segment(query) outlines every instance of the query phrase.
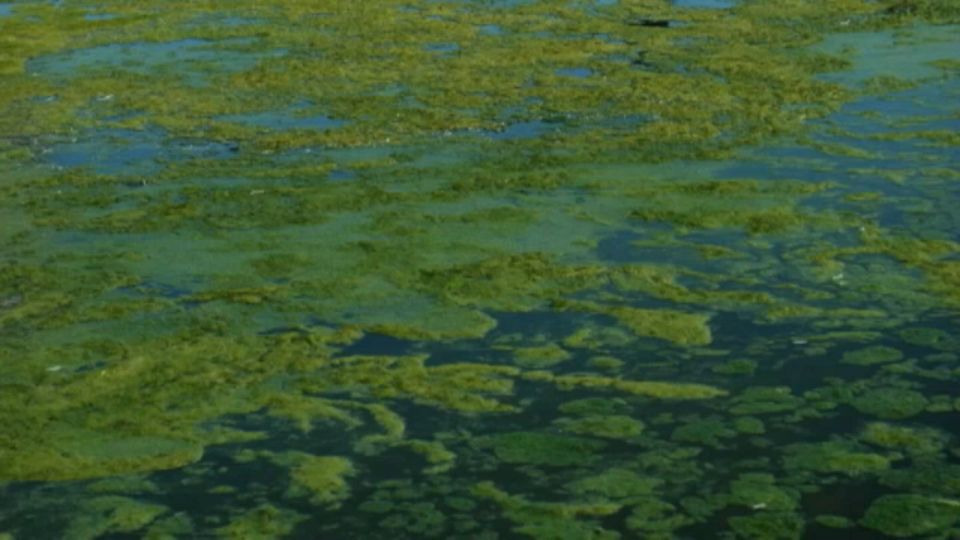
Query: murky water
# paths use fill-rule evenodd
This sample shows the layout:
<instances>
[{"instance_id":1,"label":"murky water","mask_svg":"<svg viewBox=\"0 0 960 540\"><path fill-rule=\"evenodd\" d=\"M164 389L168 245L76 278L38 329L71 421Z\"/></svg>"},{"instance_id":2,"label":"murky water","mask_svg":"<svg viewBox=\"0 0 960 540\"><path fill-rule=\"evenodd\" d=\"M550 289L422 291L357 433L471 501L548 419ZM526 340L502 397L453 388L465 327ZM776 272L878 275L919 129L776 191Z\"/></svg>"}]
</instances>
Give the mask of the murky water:
<instances>
[{"instance_id":1,"label":"murky water","mask_svg":"<svg viewBox=\"0 0 960 540\"><path fill-rule=\"evenodd\" d=\"M30 538L860 539L957 537L960 533L960 339L956 332L960 302L960 70L960 9L949 1L749 2L392 1L303 3L77 2L0 2L0 258L0 540Z\"/></svg>"}]
</instances>

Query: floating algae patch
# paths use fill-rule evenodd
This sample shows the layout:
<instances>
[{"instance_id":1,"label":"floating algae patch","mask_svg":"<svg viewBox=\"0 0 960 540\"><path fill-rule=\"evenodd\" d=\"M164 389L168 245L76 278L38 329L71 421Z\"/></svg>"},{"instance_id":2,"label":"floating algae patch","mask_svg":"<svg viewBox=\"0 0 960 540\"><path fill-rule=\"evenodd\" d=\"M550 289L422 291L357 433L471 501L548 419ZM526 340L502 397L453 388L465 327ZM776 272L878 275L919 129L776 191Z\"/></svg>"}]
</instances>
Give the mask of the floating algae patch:
<instances>
[{"instance_id":1,"label":"floating algae patch","mask_svg":"<svg viewBox=\"0 0 960 540\"><path fill-rule=\"evenodd\" d=\"M960 502L950 499L929 498L921 495L907 494L896 494L881 496L871 504L861 521L864 526L892 537L902 538L937 533L954 524L960 517Z\"/></svg>"},{"instance_id":2,"label":"floating algae patch","mask_svg":"<svg viewBox=\"0 0 960 540\"><path fill-rule=\"evenodd\" d=\"M562 403L558 408L559 411L568 415L579 415L612 414L628 412L631 406L624 400L620 398L606 399L608 398L583 398Z\"/></svg>"},{"instance_id":3,"label":"floating algae patch","mask_svg":"<svg viewBox=\"0 0 960 540\"><path fill-rule=\"evenodd\" d=\"M338 456L316 456L298 453L279 455L276 459L279 463L291 465L291 486L287 493L289 497L307 496L312 504L319 505L331 505L335 507L339 501L349 496L349 488L345 478L355 474L352 463L346 458Z\"/></svg>"},{"instance_id":4,"label":"floating algae patch","mask_svg":"<svg viewBox=\"0 0 960 540\"><path fill-rule=\"evenodd\" d=\"M793 395L788 387L751 387L747 388L732 400L732 405L729 410L732 415L750 415L779 413L798 410L804 403L804 399Z\"/></svg>"},{"instance_id":5,"label":"floating algae patch","mask_svg":"<svg viewBox=\"0 0 960 540\"><path fill-rule=\"evenodd\" d=\"M160 516L167 512L167 508L161 505L152 504L125 497L114 496L94 497L84 502L81 508L77 509L78 516L69 522L62 538L73 539L95 538L110 534L135 533L145 528Z\"/></svg>"},{"instance_id":6,"label":"floating algae patch","mask_svg":"<svg viewBox=\"0 0 960 540\"><path fill-rule=\"evenodd\" d=\"M263 504L231 519L230 523L217 530L218 535L224 538L235 540L251 538L275 538L290 534L299 523L307 519L305 515L289 509L280 508L271 504Z\"/></svg>"},{"instance_id":7,"label":"floating algae patch","mask_svg":"<svg viewBox=\"0 0 960 540\"><path fill-rule=\"evenodd\" d=\"M179 468L199 460L203 452L202 447L192 442L154 437L119 437L115 434L101 433L65 427L59 429L47 427L42 446L33 446L29 441L22 441L23 448L7 448L0 451L3 458L0 468L0 477L10 480L68 480L130 473Z\"/></svg>"},{"instance_id":8,"label":"floating algae patch","mask_svg":"<svg viewBox=\"0 0 960 540\"><path fill-rule=\"evenodd\" d=\"M844 353L842 362L852 364L866 366L895 362L903 358L903 353L900 351L891 347L881 346L874 346Z\"/></svg>"},{"instance_id":9,"label":"floating algae patch","mask_svg":"<svg viewBox=\"0 0 960 540\"><path fill-rule=\"evenodd\" d=\"M940 349L949 349L956 344L949 334L945 331L937 328L915 327L901 330L898 334L901 339L910 344Z\"/></svg>"},{"instance_id":10,"label":"floating algae patch","mask_svg":"<svg viewBox=\"0 0 960 540\"><path fill-rule=\"evenodd\" d=\"M681 345L706 345L712 342L712 337L708 323L710 316L667 309L647 309L628 306L610 306L587 302L562 302L559 306L571 310L608 315L639 336L663 339Z\"/></svg>"},{"instance_id":11,"label":"floating algae patch","mask_svg":"<svg viewBox=\"0 0 960 540\"><path fill-rule=\"evenodd\" d=\"M465 412L491 412L516 410L512 404L500 400L512 396L514 388L513 379L520 372L517 368L484 364L453 363L436 366L425 366L426 356L398 357L376 357L356 356L336 359L320 370L315 378L304 383L302 389L312 392L324 392L351 391L361 395L368 394L380 399L403 398L412 399L427 404Z\"/></svg>"},{"instance_id":12,"label":"floating algae patch","mask_svg":"<svg viewBox=\"0 0 960 540\"><path fill-rule=\"evenodd\" d=\"M799 493L793 490L778 487L773 475L761 473L748 473L740 475L738 479L732 482L730 489L731 503L736 505L753 508L760 508L773 511L792 511L798 506L799 498Z\"/></svg>"},{"instance_id":13,"label":"floating algae patch","mask_svg":"<svg viewBox=\"0 0 960 540\"><path fill-rule=\"evenodd\" d=\"M676 505L656 497L643 497L631 502L630 512L626 519L625 526L629 530L644 536L657 537L671 537L675 531L694 523L693 519L687 515Z\"/></svg>"},{"instance_id":14,"label":"floating algae patch","mask_svg":"<svg viewBox=\"0 0 960 540\"><path fill-rule=\"evenodd\" d=\"M852 406L863 413L885 419L902 419L917 415L926 409L928 402L922 393L912 390L895 387L881 387L868 390L851 401Z\"/></svg>"},{"instance_id":15,"label":"floating algae patch","mask_svg":"<svg viewBox=\"0 0 960 540\"><path fill-rule=\"evenodd\" d=\"M877 474L889 468L891 464L891 459L883 455L862 450L855 445L839 442L826 442L824 443L805 443L793 445L785 448L784 466L788 469L795 469L807 471L851 475Z\"/></svg>"},{"instance_id":16,"label":"floating algae patch","mask_svg":"<svg viewBox=\"0 0 960 540\"><path fill-rule=\"evenodd\" d=\"M477 438L474 443L478 448L489 449L502 461L509 464L525 464L558 467L578 465L598 459L601 451L606 445L602 442L575 436L565 436L536 432L513 432Z\"/></svg>"},{"instance_id":17,"label":"floating algae patch","mask_svg":"<svg viewBox=\"0 0 960 540\"><path fill-rule=\"evenodd\" d=\"M738 435L738 431L720 419L712 418L694 419L674 429L670 436L670 440L678 442L695 443L699 445L720 448L724 446L722 440L733 438Z\"/></svg>"},{"instance_id":18,"label":"floating algae patch","mask_svg":"<svg viewBox=\"0 0 960 540\"><path fill-rule=\"evenodd\" d=\"M749 359L737 359L735 360L731 360L721 364L716 365L711 369L716 373L727 375L738 375L746 376L751 375L757 370L757 362Z\"/></svg>"},{"instance_id":19,"label":"floating algae patch","mask_svg":"<svg viewBox=\"0 0 960 540\"><path fill-rule=\"evenodd\" d=\"M726 396L728 392L716 387L699 384L652 381L626 380L604 376L590 375L567 375L542 377L534 373L532 377L530 373L526 377L536 380L543 380L551 382L561 389L571 390L580 388L597 389L604 389L653 398L668 400L706 400Z\"/></svg>"},{"instance_id":20,"label":"floating algae patch","mask_svg":"<svg viewBox=\"0 0 960 540\"><path fill-rule=\"evenodd\" d=\"M801 538L805 528L805 523L800 515L790 512L771 512L763 511L751 515L731 517L728 521L731 528L739 537L758 540L788 540Z\"/></svg>"},{"instance_id":21,"label":"floating algae patch","mask_svg":"<svg viewBox=\"0 0 960 540\"><path fill-rule=\"evenodd\" d=\"M871 422L864 429L861 437L864 442L883 448L902 450L912 455L925 455L936 454L942 450L947 439L944 433L931 428L915 428L907 426L901 426L883 422Z\"/></svg>"},{"instance_id":22,"label":"floating algae patch","mask_svg":"<svg viewBox=\"0 0 960 540\"><path fill-rule=\"evenodd\" d=\"M575 418L561 418L555 421L554 425L560 429L572 433L614 439L629 439L637 437L643 432L644 426L642 421L623 415L607 415L605 416L582 416Z\"/></svg>"},{"instance_id":23,"label":"floating algae patch","mask_svg":"<svg viewBox=\"0 0 960 540\"><path fill-rule=\"evenodd\" d=\"M638 335L665 339L681 345L707 345L713 340L707 323L709 316L685 313L671 310L650 310L627 307L615 307L605 311Z\"/></svg>"},{"instance_id":24,"label":"floating algae patch","mask_svg":"<svg viewBox=\"0 0 960 540\"><path fill-rule=\"evenodd\" d=\"M561 503L532 501L523 496L510 494L498 488L491 482L480 482L472 490L476 496L493 501L501 508L505 516L516 524L513 530L526 537L535 538L586 538L600 540L613 540L621 537L616 531L607 530L600 526L598 519L617 513L623 505L614 503Z\"/></svg>"},{"instance_id":25,"label":"floating algae patch","mask_svg":"<svg viewBox=\"0 0 960 540\"><path fill-rule=\"evenodd\" d=\"M960 466L953 463L946 463L938 459L918 459L909 467L894 469L887 472L881 477L881 484L897 491L921 492L940 495L950 498L954 498L960 495Z\"/></svg>"},{"instance_id":26,"label":"floating algae patch","mask_svg":"<svg viewBox=\"0 0 960 540\"><path fill-rule=\"evenodd\" d=\"M514 354L517 364L523 367L532 369L548 367L561 363L570 358L570 354L562 348L554 344L535 347L521 347L514 350Z\"/></svg>"},{"instance_id":27,"label":"floating algae patch","mask_svg":"<svg viewBox=\"0 0 960 540\"><path fill-rule=\"evenodd\" d=\"M603 499L628 499L639 496L651 495L664 483L663 479L643 476L629 469L617 468L611 468L601 473L583 478L570 483L566 487L571 493L588 495Z\"/></svg>"}]
</instances>

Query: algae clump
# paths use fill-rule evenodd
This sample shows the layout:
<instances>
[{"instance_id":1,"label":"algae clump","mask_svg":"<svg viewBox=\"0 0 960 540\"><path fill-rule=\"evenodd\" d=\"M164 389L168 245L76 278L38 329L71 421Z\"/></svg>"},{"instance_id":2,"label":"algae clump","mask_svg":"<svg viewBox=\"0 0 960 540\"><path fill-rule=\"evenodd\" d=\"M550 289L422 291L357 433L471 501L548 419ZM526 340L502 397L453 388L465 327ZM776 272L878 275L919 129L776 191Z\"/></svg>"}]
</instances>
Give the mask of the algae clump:
<instances>
[{"instance_id":1,"label":"algae clump","mask_svg":"<svg viewBox=\"0 0 960 540\"><path fill-rule=\"evenodd\" d=\"M735 415L757 415L793 411L801 407L805 403L803 399L792 394L789 387L777 386L779 387L751 387L746 389L733 399L729 412Z\"/></svg>"},{"instance_id":2,"label":"algae clump","mask_svg":"<svg viewBox=\"0 0 960 540\"><path fill-rule=\"evenodd\" d=\"M93 498L83 502L77 517L71 520L64 534L64 538L71 540L78 540L103 536L109 534L133 533L147 526L160 516L169 510L161 505L147 503L130 498L117 496L105 496Z\"/></svg>"},{"instance_id":3,"label":"algae clump","mask_svg":"<svg viewBox=\"0 0 960 540\"><path fill-rule=\"evenodd\" d=\"M657 497L651 497L647 496L631 501L631 511L626 520L626 527L630 530L639 533L642 537L659 538L671 538L675 530L694 523L694 519L683 513L674 505Z\"/></svg>"},{"instance_id":4,"label":"algae clump","mask_svg":"<svg viewBox=\"0 0 960 540\"><path fill-rule=\"evenodd\" d=\"M639 436L645 427L642 421L623 415L587 415L574 418L561 418L554 421L554 425L563 430L578 434L615 439L630 439Z\"/></svg>"},{"instance_id":5,"label":"algae clump","mask_svg":"<svg viewBox=\"0 0 960 540\"><path fill-rule=\"evenodd\" d=\"M950 499L934 498L913 494L893 494L881 496L870 505L861 521L863 526L893 537L901 538L936 533L954 524L960 516L960 501Z\"/></svg>"},{"instance_id":6,"label":"algae clump","mask_svg":"<svg viewBox=\"0 0 960 540\"><path fill-rule=\"evenodd\" d=\"M843 355L842 363L866 366L895 362L903 359L903 353L897 349L890 347L879 345L848 352Z\"/></svg>"},{"instance_id":7,"label":"algae clump","mask_svg":"<svg viewBox=\"0 0 960 540\"><path fill-rule=\"evenodd\" d=\"M756 371L758 364L756 361L747 359L736 359L711 367L712 371L719 374L728 375L746 376L751 375Z\"/></svg>"},{"instance_id":8,"label":"algae clump","mask_svg":"<svg viewBox=\"0 0 960 540\"><path fill-rule=\"evenodd\" d=\"M263 504L234 517L228 524L217 529L219 536L231 540L243 540L259 538L277 538L290 534L300 522L306 520L308 516L289 509L279 508L270 504Z\"/></svg>"},{"instance_id":9,"label":"algae clump","mask_svg":"<svg viewBox=\"0 0 960 540\"><path fill-rule=\"evenodd\" d=\"M572 415L609 415L628 412L631 407L625 400L618 398L583 398L576 400L568 401L561 404L558 408L561 413Z\"/></svg>"},{"instance_id":10,"label":"algae clump","mask_svg":"<svg viewBox=\"0 0 960 540\"><path fill-rule=\"evenodd\" d=\"M318 456L297 452L291 452L277 456L276 462L290 466L291 485L286 494L290 497L296 497L307 496L312 504L320 506L329 506L335 508L339 506L339 502L349 496L350 491L346 478L355 474L352 462L347 458L336 456Z\"/></svg>"},{"instance_id":11,"label":"algae clump","mask_svg":"<svg viewBox=\"0 0 960 540\"><path fill-rule=\"evenodd\" d=\"M788 469L796 469L822 473L837 473L853 476L883 472L891 466L891 459L883 455L864 451L854 445L837 441L831 441L822 443L800 443L788 446L784 450L784 466Z\"/></svg>"},{"instance_id":12,"label":"algae clump","mask_svg":"<svg viewBox=\"0 0 960 540\"><path fill-rule=\"evenodd\" d=\"M592 367L599 370L613 372L617 371L623 367L624 363L623 361L615 357L603 355L605 356L597 356L590 358L588 364Z\"/></svg>"},{"instance_id":13,"label":"algae clump","mask_svg":"<svg viewBox=\"0 0 960 540\"><path fill-rule=\"evenodd\" d=\"M864 429L860 438L865 442L884 448L901 450L913 455L935 454L943 448L947 439L944 433L931 428L916 428L905 426L900 426L882 422L871 422Z\"/></svg>"},{"instance_id":14,"label":"algae clump","mask_svg":"<svg viewBox=\"0 0 960 540\"><path fill-rule=\"evenodd\" d=\"M541 369L553 366L563 362L570 358L570 353L555 344L550 344L536 347L521 347L514 350L515 361L519 366L530 369Z\"/></svg>"},{"instance_id":15,"label":"algae clump","mask_svg":"<svg viewBox=\"0 0 960 540\"><path fill-rule=\"evenodd\" d=\"M611 317L638 336L662 339L681 346L693 346L708 345L713 341L709 325L710 315L684 312L672 309L651 309L620 305L610 305L581 301L557 301L554 306L562 309L607 315Z\"/></svg>"},{"instance_id":16,"label":"algae clump","mask_svg":"<svg viewBox=\"0 0 960 540\"><path fill-rule=\"evenodd\" d=\"M606 443L581 437L556 435L536 432L514 432L481 437L475 439L474 444L480 448L489 448L502 461L512 464L524 464L562 467L580 465L594 461L600 457L599 452L606 447Z\"/></svg>"},{"instance_id":17,"label":"algae clump","mask_svg":"<svg viewBox=\"0 0 960 540\"><path fill-rule=\"evenodd\" d=\"M688 383L674 383L654 381L642 381L624 380L592 375L563 375L547 378L562 389L585 388L608 388L627 393L661 399L687 399L691 400L708 399L725 396L728 392L712 386Z\"/></svg>"},{"instance_id":18,"label":"algae clump","mask_svg":"<svg viewBox=\"0 0 960 540\"><path fill-rule=\"evenodd\" d=\"M855 408L861 412L885 419L902 419L911 417L923 412L929 402L923 395L916 391L895 387L882 387L868 390L862 394L852 399L850 403Z\"/></svg>"},{"instance_id":19,"label":"algae clump","mask_svg":"<svg viewBox=\"0 0 960 540\"><path fill-rule=\"evenodd\" d=\"M775 479L772 475L761 473L748 473L742 475L736 480L731 483L731 502L735 504L749 508L761 508L772 511L792 511L798 506L799 493L776 485Z\"/></svg>"},{"instance_id":20,"label":"algae clump","mask_svg":"<svg viewBox=\"0 0 960 540\"><path fill-rule=\"evenodd\" d=\"M837 515L820 515L815 518L815 522L820 525L825 527L837 529L847 529L855 526L855 523L850 519L846 517Z\"/></svg>"},{"instance_id":21,"label":"algae clump","mask_svg":"<svg viewBox=\"0 0 960 540\"><path fill-rule=\"evenodd\" d=\"M898 334L901 339L910 344L940 349L949 347L956 344L954 340L950 338L949 334L942 330L934 328L918 327L902 329Z\"/></svg>"},{"instance_id":22,"label":"algae clump","mask_svg":"<svg viewBox=\"0 0 960 540\"><path fill-rule=\"evenodd\" d=\"M519 368L476 363L454 363L435 366L426 366L427 355L402 357L378 356L353 356L339 358L323 366L316 375L301 385L304 390L314 392L329 392L347 390L361 395L368 394L381 399L409 398L429 405L467 412L494 412L511 411L516 408L495 398L513 394L513 377L519 374Z\"/></svg>"},{"instance_id":23,"label":"algae clump","mask_svg":"<svg viewBox=\"0 0 960 540\"><path fill-rule=\"evenodd\" d=\"M674 429L670 437L671 441L692 443L719 448L723 448L722 439L729 439L737 436L738 432L730 427L727 423L717 418L707 418L703 419L694 419Z\"/></svg>"},{"instance_id":24,"label":"algae clump","mask_svg":"<svg viewBox=\"0 0 960 540\"><path fill-rule=\"evenodd\" d=\"M660 309L655 310L621 306L608 309L604 311L639 336L657 338L669 341L678 345L690 346L697 345L709 345L712 341L711 331L708 324L709 316L700 314L693 314L674 310Z\"/></svg>"},{"instance_id":25,"label":"algae clump","mask_svg":"<svg viewBox=\"0 0 960 540\"><path fill-rule=\"evenodd\" d=\"M506 516L516 524L515 531L522 535L541 540L565 539L615 540L621 537L619 533L601 527L598 522L585 518L610 516L618 512L623 506L618 503L567 503L531 501L521 495L512 495L499 489L491 482L481 482L473 487L472 492L476 496L490 500L500 506Z\"/></svg>"},{"instance_id":26,"label":"algae clump","mask_svg":"<svg viewBox=\"0 0 960 540\"><path fill-rule=\"evenodd\" d=\"M763 512L745 516L735 516L728 519L731 528L738 536L748 540L797 540L801 538L805 527L804 519L799 515L791 512Z\"/></svg>"},{"instance_id":27,"label":"algae clump","mask_svg":"<svg viewBox=\"0 0 960 540\"><path fill-rule=\"evenodd\" d=\"M566 490L575 495L588 495L603 499L610 499L617 500L650 495L664 483L664 479L643 476L629 469L623 468L610 468L601 473L571 482L566 485Z\"/></svg>"},{"instance_id":28,"label":"algae clump","mask_svg":"<svg viewBox=\"0 0 960 540\"><path fill-rule=\"evenodd\" d=\"M45 428L45 445L37 447L28 445L22 450L15 447L27 441L21 441L12 448L0 448L0 478L15 480L71 480L109 476L120 474L179 468L200 460L203 454L203 447L193 442L157 437L112 435L86 430L65 427L49 426Z\"/></svg>"}]
</instances>

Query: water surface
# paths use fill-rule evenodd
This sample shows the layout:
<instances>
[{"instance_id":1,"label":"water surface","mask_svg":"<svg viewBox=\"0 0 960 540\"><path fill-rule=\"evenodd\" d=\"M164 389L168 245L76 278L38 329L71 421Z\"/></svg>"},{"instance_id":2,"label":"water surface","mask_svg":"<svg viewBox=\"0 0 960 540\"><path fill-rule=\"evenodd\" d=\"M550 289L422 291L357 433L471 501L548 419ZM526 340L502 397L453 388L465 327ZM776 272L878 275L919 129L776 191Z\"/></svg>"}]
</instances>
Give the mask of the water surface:
<instances>
[{"instance_id":1,"label":"water surface","mask_svg":"<svg viewBox=\"0 0 960 540\"><path fill-rule=\"evenodd\" d=\"M960 531L960 471L958 369L960 118L960 13L950 2L854 2L813 10L798 2L572 2L537 1L239 2L226 7L69 1L0 3L0 34L11 44L0 71L0 538L593 538L862 539L955 537Z\"/></svg>"}]
</instances>

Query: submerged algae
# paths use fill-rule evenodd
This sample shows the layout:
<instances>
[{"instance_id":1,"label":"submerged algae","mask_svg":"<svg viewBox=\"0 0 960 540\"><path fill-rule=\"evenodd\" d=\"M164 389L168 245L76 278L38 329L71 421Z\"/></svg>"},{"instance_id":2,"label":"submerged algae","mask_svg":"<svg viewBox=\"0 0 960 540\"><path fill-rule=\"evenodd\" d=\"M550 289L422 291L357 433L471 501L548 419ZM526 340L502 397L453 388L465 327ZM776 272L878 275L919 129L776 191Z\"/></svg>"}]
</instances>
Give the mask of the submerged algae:
<instances>
[{"instance_id":1,"label":"submerged algae","mask_svg":"<svg viewBox=\"0 0 960 540\"><path fill-rule=\"evenodd\" d=\"M516 524L515 531L525 536L537 539L578 538L601 540L614 540L620 538L619 533L605 529L596 521L577 519L584 517L603 517L617 513L623 505L614 503L559 503L531 501L522 496L510 494L499 489L491 482L483 482L473 486L473 495L491 500L500 506L508 518Z\"/></svg>"},{"instance_id":2,"label":"submerged algae","mask_svg":"<svg viewBox=\"0 0 960 540\"><path fill-rule=\"evenodd\" d=\"M637 532L645 537L654 538L671 538L675 530L694 523L693 519L684 514L674 505L655 497L644 497L632 502L630 514L626 517L626 526L629 530Z\"/></svg>"},{"instance_id":3,"label":"submerged algae","mask_svg":"<svg viewBox=\"0 0 960 540\"><path fill-rule=\"evenodd\" d=\"M791 445L784 449L784 466L788 469L795 469L823 473L838 473L853 476L879 473L889 468L892 460L884 455L867 452L855 445L836 441L820 443L803 443Z\"/></svg>"},{"instance_id":4,"label":"submerged algae","mask_svg":"<svg viewBox=\"0 0 960 540\"><path fill-rule=\"evenodd\" d=\"M921 495L907 494L895 494L881 496L871 504L861 521L864 526L893 537L909 537L939 532L953 524L960 518L960 501L925 497Z\"/></svg>"},{"instance_id":5,"label":"submerged algae","mask_svg":"<svg viewBox=\"0 0 960 540\"><path fill-rule=\"evenodd\" d=\"M895 362L903 358L903 353L900 351L891 347L883 346L874 346L844 353L842 361L844 363L867 366Z\"/></svg>"},{"instance_id":6,"label":"submerged algae","mask_svg":"<svg viewBox=\"0 0 960 540\"><path fill-rule=\"evenodd\" d=\"M558 408L559 411L568 415L603 415L623 413L629 412L630 406L626 401L620 398L583 398L562 403Z\"/></svg>"},{"instance_id":7,"label":"submerged algae","mask_svg":"<svg viewBox=\"0 0 960 540\"><path fill-rule=\"evenodd\" d=\"M805 527L804 521L798 514L789 512L771 512L763 511L751 515L731 517L728 521L732 529L736 532L738 536L748 540L796 540L802 537Z\"/></svg>"},{"instance_id":8,"label":"submerged algae","mask_svg":"<svg viewBox=\"0 0 960 540\"><path fill-rule=\"evenodd\" d=\"M917 428L906 426L900 426L882 422L871 422L864 428L861 438L864 442L885 448L902 450L912 455L934 454L940 452L946 443L947 437L943 432L930 428Z\"/></svg>"},{"instance_id":9,"label":"submerged algae","mask_svg":"<svg viewBox=\"0 0 960 540\"><path fill-rule=\"evenodd\" d=\"M603 442L575 436L563 436L546 433L532 432L515 432L479 437L473 443L480 448L489 448L503 462L511 464L520 464L543 465L557 467L580 465L599 458L598 452L607 445Z\"/></svg>"},{"instance_id":10,"label":"submerged algae","mask_svg":"<svg viewBox=\"0 0 960 540\"><path fill-rule=\"evenodd\" d=\"M587 495L603 499L618 500L624 499L629 500L639 496L648 496L664 483L663 479L652 477L643 476L629 469L617 468L611 468L601 473L574 481L566 485L566 489L574 495Z\"/></svg>"},{"instance_id":11,"label":"submerged algae","mask_svg":"<svg viewBox=\"0 0 960 540\"><path fill-rule=\"evenodd\" d=\"M960 465L945 462L938 459L933 459L929 456L919 456L910 467L893 469L884 473L881 477L882 484L896 490L923 493L935 494L954 498L960 496Z\"/></svg>"},{"instance_id":12,"label":"submerged algae","mask_svg":"<svg viewBox=\"0 0 960 540\"><path fill-rule=\"evenodd\" d=\"M723 448L724 445L722 440L736 437L738 432L722 420L715 418L708 418L704 419L694 419L674 429L670 437L672 441L692 443L719 448Z\"/></svg>"},{"instance_id":13,"label":"submerged algae","mask_svg":"<svg viewBox=\"0 0 960 540\"><path fill-rule=\"evenodd\" d=\"M902 419L917 415L927 407L928 401L922 394L916 391L897 387L882 387L869 390L851 400L851 405L863 413L886 419Z\"/></svg>"},{"instance_id":14,"label":"submerged algae","mask_svg":"<svg viewBox=\"0 0 960 540\"><path fill-rule=\"evenodd\" d=\"M756 361L747 359L736 359L715 366L711 369L716 373L727 375L742 375L746 376L751 375L756 371L758 364Z\"/></svg>"},{"instance_id":15,"label":"submerged algae","mask_svg":"<svg viewBox=\"0 0 960 540\"><path fill-rule=\"evenodd\" d=\"M631 439L640 435L645 427L642 421L623 415L587 415L574 418L559 418L553 424L562 430L577 434L614 439Z\"/></svg>"},{"instance_id":16,"label":"submerged algae","mask_svg":"<svg viewBox=\"0 0 960 540\"><path fill-rule=\"evenodd\" d=\"M777 486L773 475L761 473L748 473L742 475L736 480L731 483L730 494L730 503L750 508L761 508L775 512L790 511L795 510L799 504L800 495L795 491Z\"/></svg>"},{"instance_id":17,"label":"submerged algae","mask_svg":"<svg viewBox=\"0 0 960 540\"><path fill-rule=\"evenodd\" d=\"M83 503L82 508L78 516L69 523L62 538L79 540L113 534L134 533L146 527L160 516L167 512L167 508L161 505L153 504L126 497L114 496L107 496L93 498Z\"/></svg>"},{"instance_id":18,"label":"submerged algae","mask_svg":"<svg viewBox=\"0 0 960 540\"><path fill-rule=\"evenodd\" d=\"M627 393L661 399L695 400L715 398L725 396L727 392L719 388L706 385L696 384L625 380L615 378L592 375L560 375L546 378L562 389L585 388L606 388Z\"/></svg>"}]
</instances>

